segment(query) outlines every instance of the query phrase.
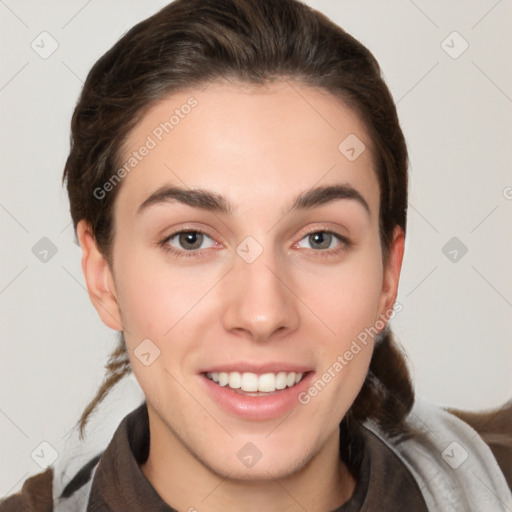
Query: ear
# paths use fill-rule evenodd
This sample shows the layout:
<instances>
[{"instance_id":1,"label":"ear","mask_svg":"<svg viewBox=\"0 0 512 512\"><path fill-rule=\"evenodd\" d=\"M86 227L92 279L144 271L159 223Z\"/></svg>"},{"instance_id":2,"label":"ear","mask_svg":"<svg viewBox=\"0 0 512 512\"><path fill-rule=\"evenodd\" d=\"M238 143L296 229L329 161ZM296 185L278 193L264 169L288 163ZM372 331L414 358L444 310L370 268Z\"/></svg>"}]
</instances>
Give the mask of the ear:
<instances>
[{"instance_id":1,"label":"ear","mask_svg":"<svg viewBox=\"0 0 512 512\"><path fill-rule=\"evenodd\" d=\"M77 226L77 235L82 251L82 268L85 278L90 299L104 324L113 329L119 331L123 330L121 319L113 277L110 267L105 257L98 248L91 227L85 220L81 220Z\"/></svg>"},{"instance_id":2,"label":"ear","mask_svg":"<svg viewBox=\"0 0 512 512\"><path fill-rule=\"evenodd\" d=\"M383 277L382 290L380 299L379 310L380 317L387 320L391 311L393 311L393 306L396 300L400 275L404 253L405 237L403 229L397 226L394 231L392 241L389 250L388 258L384 270Z\"/></svg>"}]
</instances>

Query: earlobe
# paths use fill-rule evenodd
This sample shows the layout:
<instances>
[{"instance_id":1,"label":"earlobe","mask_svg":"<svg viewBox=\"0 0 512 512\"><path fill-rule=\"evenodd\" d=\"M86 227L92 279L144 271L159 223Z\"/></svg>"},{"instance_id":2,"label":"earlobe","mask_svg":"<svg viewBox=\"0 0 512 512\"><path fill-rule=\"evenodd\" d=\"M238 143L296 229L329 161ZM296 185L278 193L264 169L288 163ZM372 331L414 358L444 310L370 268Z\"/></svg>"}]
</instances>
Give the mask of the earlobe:
<instances>
[{"instance_id":1,"label":"earlobe","mask_svg":"<svg viewBox=\"0 0 512 512\"><path fill-rule=\"evenodd\" d=\"M397 226L394 231L392 241L389 250L388 258L384 270L383 276L382 291L379 312L381 316L389 316L388 313L392 311L396 300L405 246L405 236L402 228Z\"/></svg>"},{"instance_id":2,"label":"earlobe","mask_svg":"<svg viewBox=\"0 0 512 512\"><path fill-rule=\"evenodd\" d=\"M81 220L77 226L77 235L82 251L82 268L86 282L89 295L92 303L104 324L113 329L119 331L123 330L117 298L117 294L111 270L107 260L98 248L90 226L85 220Z\"/></svg>"}]
</instances>

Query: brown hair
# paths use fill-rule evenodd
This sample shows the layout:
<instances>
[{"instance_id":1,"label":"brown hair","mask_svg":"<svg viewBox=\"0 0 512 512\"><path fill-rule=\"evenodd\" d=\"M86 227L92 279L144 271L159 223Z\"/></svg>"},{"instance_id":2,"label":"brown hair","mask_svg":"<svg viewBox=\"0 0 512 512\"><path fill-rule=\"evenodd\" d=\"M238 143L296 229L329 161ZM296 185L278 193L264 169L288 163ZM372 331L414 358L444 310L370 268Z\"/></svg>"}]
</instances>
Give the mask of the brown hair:
<instances>
[{"instance_id":1,"label":"brown hair","mask_svg":"<svg viewBox=\"0 0 512 512\"><path fill-rule=\"evenodd\" d=\"M100 199L93 192L106 183L121 165L121 151L129 133L150 107L173 92L219 79L258 85L263 85L279 79L290 79L325 90L339 98L358 113L367 128L375 149L375 165L380 186L380 234L383 258L385 264L395 226L406 229L407 193L407 150L392 97L382 77L378 63L368 49L325 16L296 0L176 0L151 17L137 24L94 64L86 80L71 122L71 147L62 178L67 184L74 229L83 218L90 224L99 248L112 266L113 206L121 184ZM386 330L379 336L364 386L343 421L346 427L371 418L392 434L404 432L402 421L412 406L414 396L404 357L395 344L390 331ZM104 382L78 421L82 437L89 416L113 386L131 371L125 340L121 332L118 346L110 357Z\"/></svg>"}]
</instances>

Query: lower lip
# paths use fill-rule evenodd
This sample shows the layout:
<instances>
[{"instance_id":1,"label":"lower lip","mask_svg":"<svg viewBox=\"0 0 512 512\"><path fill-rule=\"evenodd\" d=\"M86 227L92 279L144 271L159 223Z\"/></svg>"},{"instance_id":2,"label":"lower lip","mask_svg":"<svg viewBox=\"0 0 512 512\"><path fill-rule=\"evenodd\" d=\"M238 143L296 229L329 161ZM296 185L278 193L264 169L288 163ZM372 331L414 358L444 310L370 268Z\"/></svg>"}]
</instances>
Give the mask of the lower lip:
<instances>
[{"instance_id":1,"label":"lower lip","mask_svg":"<svg viewBox=\"0 0 512 512\"><path fill-rule=\"evenodd\" d=\"M269 420L284 415L300 405L298 398L299 394L307 390L314 375L313 371L306 373L300 382L292 387L288 387L282 390L277 390L274 393L267 396L249 396L238 393L227 386L221 386L208 379L204 373L200 375L208 391L216 403L227 412L237 417L252 420Z\"/></svg>"}]
</instances>

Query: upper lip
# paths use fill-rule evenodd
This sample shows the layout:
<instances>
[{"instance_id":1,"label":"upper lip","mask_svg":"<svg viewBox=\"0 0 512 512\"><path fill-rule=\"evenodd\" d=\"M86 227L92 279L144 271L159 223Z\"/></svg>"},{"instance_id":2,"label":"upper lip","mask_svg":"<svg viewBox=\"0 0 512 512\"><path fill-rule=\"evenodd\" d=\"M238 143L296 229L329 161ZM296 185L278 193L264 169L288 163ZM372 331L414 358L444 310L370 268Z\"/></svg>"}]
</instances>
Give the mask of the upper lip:
<instances>
[{"instance_id":1,"label":"upper lip","mask_svg":"<svg viewBox=\"0 0 512 512\"><path fill-rule=\"evenodd\" d=\"M257 374L274 373L284 372L289 373L293 372L298 373L305 373L311 371L311 367L303 365L295 364L288 362L270 362L266 363L244 362L239 362L235 363L226 363L209 366L199 371L202 373L225 372L227 373L234 372L244 373L248 372Z\"/></svg>"}]
</instances>

